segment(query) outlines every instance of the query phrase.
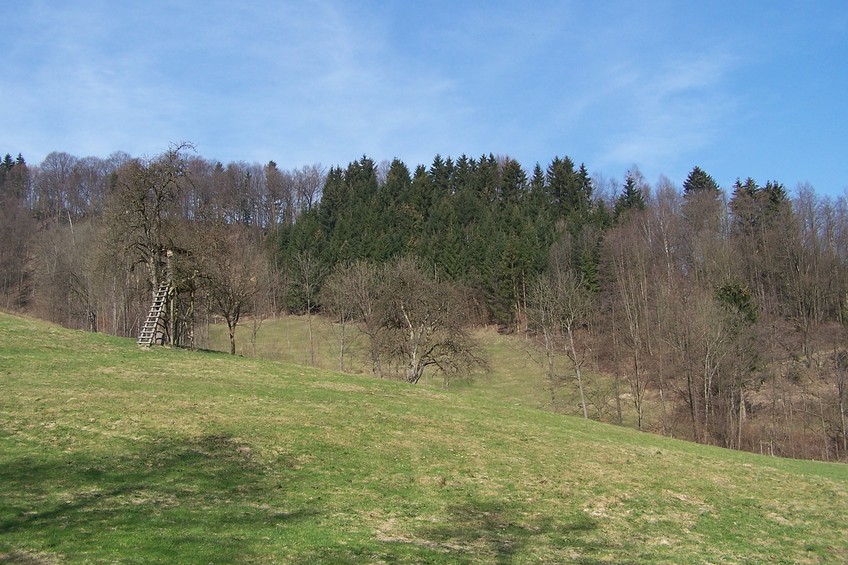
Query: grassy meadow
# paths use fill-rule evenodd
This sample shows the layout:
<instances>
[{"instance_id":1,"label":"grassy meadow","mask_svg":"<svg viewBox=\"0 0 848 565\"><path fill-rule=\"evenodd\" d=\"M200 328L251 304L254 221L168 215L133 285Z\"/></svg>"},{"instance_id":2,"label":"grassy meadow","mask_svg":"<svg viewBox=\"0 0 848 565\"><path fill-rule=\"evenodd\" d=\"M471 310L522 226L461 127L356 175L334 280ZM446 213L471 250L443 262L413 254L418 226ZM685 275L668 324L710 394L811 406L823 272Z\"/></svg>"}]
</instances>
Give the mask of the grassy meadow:
<instances>
[{"instance_id":1,"label":"grassy meadow","mask_svg":"<svg viewBox=\"0 0 848 565\"><path fill-rule=\"evenodd\" d=\"M287 362L163 348L139 349L132 340L66 330L25 318L0 314L0 563L706 563L848 563L848 466L773 458L701 446L536 409L545 399L544 387L518 398L509 379L531 378L529 370L501 378L492 370L492 394L472 394L470 387L415 386L303 366L303 346L292 346Z\"/></svg>"},{"instance_id":2,"label":"grassy meadow","mask_svg":"<svg viewBox=\"0 0 848 565\"><path fill-rule=\"evenodd\" d=\"M488 371L475 374L470 382L454 381L449 387L459 390L471 390L476 394L482 389L487 396L498 397L533 407L550 409L551 402L541 362L541 354L531 341L513 336L500 335L493 326L475 330L475 334L489 363ZM247 319L236 330L237 353L247 357L256 357L307 366L312 365L306 316L283 316L262 321L254 337L252 320ZM313 319L313 340L315 352L315 367L354 374L371 375L367 338L352 325L346 329L348 343L340 366L338 326L316 315ZM230 351L226 325L214 324L208 328L208 343L210 348L217 351ZM557 401L559 409L572 409L576 415L579 411L576 387L561 387ZM420 384L444 389L443 379L427 371ZM560 362L563 366L567 363L563 354Z\"/></svg>"},{"instance_id":3,"label":"grassy meadow","mask_svg":"<svg viewBox=\"0 0 848 565\"><path fill-rule=\"evenodd\" d=\"M453 391L496 398L530 407L551 410L552 402L543 364L543 353L532 340L514 335L501 335L493 326L473 330L489 364L488 371L474 374L471 379L454 381L449 386ZM236 332L237 353L247 357L256 357L301 365L312 366L307 320L305 316L283 316L275 319L265 319L255 327L251 319L245 319ZM367 337L360 334L353 325L347 328L347 347L340 366L338 326L319 316L314 316L313 321L314 367L354 374L371 375ZM584 369L586 397L590 417L596 420L615 422L614 385L610 376L594 374L587 365ZM557 388L554 403L555 411L563 414L582 415L576 382L563 382ZM215 351L229 351L229 340L226 324L210 324L207 333L208 346ZM622 381L622 419L627 426L636 427L636 414L632 404L625 399L629 398L627 383ZM645 429L660 429L658 400L649 394L645 405L658 404L647 411L644 423ZM443 379L427 371L419 385L444 388ZM571 362L562 354L555 360L558 373L572 375Z\"/></svg>"}]
</instances>

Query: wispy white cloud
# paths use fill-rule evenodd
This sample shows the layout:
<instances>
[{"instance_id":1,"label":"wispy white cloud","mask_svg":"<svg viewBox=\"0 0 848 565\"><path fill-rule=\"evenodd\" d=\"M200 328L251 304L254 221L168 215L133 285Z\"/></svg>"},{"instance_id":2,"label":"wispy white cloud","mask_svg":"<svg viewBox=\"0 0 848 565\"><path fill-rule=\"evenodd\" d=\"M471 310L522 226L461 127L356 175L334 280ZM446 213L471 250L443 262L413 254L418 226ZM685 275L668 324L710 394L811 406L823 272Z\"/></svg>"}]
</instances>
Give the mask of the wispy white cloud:
<instances>
[{"instance_id":1,"label":"wispy white cloud","mask_svg":"<svg viewBox=\"0 0 848 565\"><path fill-rule=\"evenodd\" d=\"M1 151L22 151L32 162L55 150L103 156L120 149L136 154L154 154L174 141L193 140L202 156L223 160L274 161L294 166L315 162L343 164L364 154L379 159L400 157L410 164L429 163L435 155L507 153L529 166L565 153L608 176L620 175L635 162L651 180L661 172L677 179L706 156L736 175L776 166L758 145L770 137L782 140L767 152L782 155L781 168L793 151L821 169L837 167L823 156L845 147L838 119L845 111L838 94L844 91L845 9L823 8L750 7L742 3L722 3L720 9L661 2L539 2L520 7L511 2L451 3L436 0L412 3L346 2L339 0L266 1L236 4L219 0L150 3L85 2L81 3L29 2L16 8L16 19L0 37L5 67L0 76L0 103L5 109ZM743 167L741 154L762 156L760 163ZM827 139L828 151L805 151L819 139Z\"/></svg>"},{"instance_id":2,"label":"wispy white cloud","mask_svg":"<svg viewBox=\"0 0 848 565\"><path fill-rule=\"evenodd\" d=\"M607 67L607 88L597 93L590 110L606 115L601 122L605 130L592 157L594 165L605 169L617 168L622 171L635 162L651 175L666 172L678 174L681 167L691 168L693 156L717 142L722 132L734 118L736 105L731 77L739 65L736 57L717 48L708 52L694 53L678 53L662 58L645 61L633 60L623 65L617 63Z\"/></svg>"}]
</instances>

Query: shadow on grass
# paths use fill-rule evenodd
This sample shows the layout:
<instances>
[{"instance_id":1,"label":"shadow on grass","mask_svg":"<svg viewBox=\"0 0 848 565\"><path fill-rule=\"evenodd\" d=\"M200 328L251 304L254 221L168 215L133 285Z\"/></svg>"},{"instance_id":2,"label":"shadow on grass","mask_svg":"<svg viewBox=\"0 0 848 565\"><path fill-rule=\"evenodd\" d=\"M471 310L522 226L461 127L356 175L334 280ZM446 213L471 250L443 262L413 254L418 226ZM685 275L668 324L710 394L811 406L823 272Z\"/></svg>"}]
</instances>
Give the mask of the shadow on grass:
<instances>
[{"instance_id":1,"label":"shadow on grass","mask_svg":"<svg viewBox=\"0 0 848 565\"><path fill-rule=\"evenodd\" d=\"M262 539L277 534L287 524L315 516L314 511L274 507L273 501L284 500L283 474L270 472L254 460L248 447L227 436L206 436L198 438L155 441L141 449L114 457L86 454L60 455L52 459L19 458L0 466L0 492L4 493L0 507L0 537L11 547L33 547L67 556L84 555L93 560L146 561L184 561L187 557L196 562L242 562L262 553Z\"/></svg>"},{"instance_id":2,"label":"shadow on grass","mask_svg":"<svg viewBox=\"0 0 848 565\"><path fill-rule=\"evenodd\" d=\"M449 519L444 523L432 526L420 532L421 537L445 549L461 562L512 563L517 556L531 549L550 553L551 558L562 558L568 550L578 554L590 553L599 547L592 536L586 540L586 534L596 530L596 523L582 512L570 517L560 516L556 518L534 515L531 508L487 500L481 501L472 499L448 508Z\"/></svg>"}]
</instances>

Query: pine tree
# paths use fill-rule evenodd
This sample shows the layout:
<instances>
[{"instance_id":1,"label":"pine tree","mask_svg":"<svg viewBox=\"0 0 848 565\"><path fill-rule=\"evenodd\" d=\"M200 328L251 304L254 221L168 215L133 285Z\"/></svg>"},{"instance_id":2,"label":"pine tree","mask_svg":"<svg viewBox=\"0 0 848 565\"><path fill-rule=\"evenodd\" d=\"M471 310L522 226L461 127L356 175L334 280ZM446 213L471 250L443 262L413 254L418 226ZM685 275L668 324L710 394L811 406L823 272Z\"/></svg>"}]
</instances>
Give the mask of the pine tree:
<instances>
[{"instance_id":1,"label":"pine tree","mask_svg":"<svg viewBox=\"0 0 848 565\"><path fill-rule=\"evenodd\" d=\"M518 162L511 158L507 158L504 163L501 176L500 191L500 205L503 207L518 203L523 196L526 190L527 180L526 175Z\"/></svg>"},{"instance_id":2,"label":"pine tree","mask_svg":"<svg viewBox=\"0 0 848 565\"><path fill-rule=\"evenodd\" d=\"M720 194L720 190L714 179L708 174L696 165L689 174L683 184L684 196L689 196L700 193L707 193L713 195L717 198Z\"/></svg>"},{"instance_id":3,"label":"pine tree","mask_svg":"<svg viewBox=\"0 0 848 565\"><path fill-rule=\"evenodd\" d=\"M337 222L345 207L349 205L350 197L348 193L348 188L345 183L344 174L340 167L334 167L329 170L324 185L321 200L317 208L318 212L317 217L326 236L331 234Z\"/></svg>"},{"instance_id":4,"label":"pine tree","mask_svg":"<svg viewBox=\"0 0 848 565\"><path fill-rule=\"evenodd\" d=\"M410 253L409 242L413 238L415 225L421 223L418 213L410 204L412 182L410 176L410 172L406 165L398 159L394 159L389 167L379 200L378 210L380 218L379 222L383 230L381 248L388 258Z\"/></svg>"},{"instance_id":5,"label":"pine tree","mask_svg":"<svg viewBox=\"0 0 848 565\"><path fill-rule=\"evenodd\" d=\"M433 202L433 187L431 178L426 168L422 165L418 165L414 172L411 185L411 198L410 203L418 212L422 219L426 219Z\"/></svg>"},{"instance_id":6,"label":"pine tree","mask_svg":"<svg viewBox=\"0 0 848 565\"><path fill-rule=\"evenodd\" d=\"M530 182L530 189L532 193L546 194L547 190L545 174L539 163L537 162L534 167Z\"/></svg>"},{"instance_id":7,"label":"pine tree","mask_svg":"<svg viewBox=\"0 0 848 565\"><path fill-rule=\"evenodd\" d=\"M418 254L426 265L434 265L440 275L450 280L456 280L462 278L462 261L463 247L462 228L457 221L453 200L449 195L443 195L432 207L424 229Z\"/></svg>"},{"instance_id":8,"label":"pine tree","mask_svg":"<svg viewBox=\"0 0 848 565\"><path fill-rule=\"evenodd\" d=\"M5 180L7 175L12 169L14 165L14 161L12 160L11 155L7 153L3 161L0 165L0 197L5 193Z\"/></svg>"},{"instance_id":9,"label":"pine tree","mask_svg":"<svg viewBox=\"0 0 848 565\"><path fill-rule=\"evenodd\" d=\"M477 167L473 178L473 182L475 189L487 203L493 202L497 198L500 181L500 172L497 160L491 152L488 156L481 156L477 163Z\"/></svg>"},{"instance_id":10,"label":"pine tree","mask_svg":"<svg viewBox=\"0 0 848 565\"><path fill-rule=\"evenodd\" d=\"M395 158L390 164L383 187L384 202L389 206L397 206L401 203L408 202L410 196L411 180L409 168L399 159Z\"/></svg>"},{"instance_id":11,"label":"pine tree","mask_svg":"<svg viewBox=\"0 0 848 565\"><path fill-rule=\"evenodd\" d=\"M734 189L729 202L729 207L732 214L733 222L732 224L734 233L751 236L756 232L761 216L759 208L760 194L761 190L753 179L749 177L743 184L738 177L734 185Z\"/></svg>"},{"instance_id":12,"label":"pine tree","mask_svg":"<svg viewBox=\"0 0 848 565\"><path fill-rule=\"evenodd\" d=\"M585 164L582 163L577 173L577 190L572 206L581 216L585 217L591 209L592 205L593 189L592 181Z\"/></svg>"},{"instance_id":13,"label":"pine tree","mask_svg":"<svg viewBox=\"0 0 848 565\"><path fill-rule=\"evenodd\" d=\"M764 198L763 208L766 220L771 227L780 217L785 217L786 214L790 213L790 203L784 186L780 183L776 181L768 181L762 191Z\"/></svg>"},{"instance_id":14,"label":"pine tree","mask_svg":"<svg viewBox=\"0 0 848 565\"><path fill-rule=\"evenodd\" d=\"M443 160L441 156L437 153L429 170L430 181L437 199L442 194L448 194L452 192L451 181L453 170L453 163L451 159Z\"/></svg>"},{"instance_id":15,"label":"pine tree","mask_svg":"<svg viewBox=\"0 0 848 565\"><path fill-rule=\"evenodd\" d=\"M370 158L363 156L360 160L350 163L344 175L344 180L352 196L356 201L370 203L375 199L379 188L376 171L376 165Z\"/></svg>"},{"instance_id":16,"label":"pine tree","mask_svg":"<svg viewBox=\"0 0 848 565\"><path fill-rule=\"evenodd\" d=\"M475 159L470 158L463 154L457 160L454 167L451 182L452 190L455 194L465 189L470 188L474 181L474 176L476 173L477 164Z\"/></svg>"},{"instance_id":17,"label":"pine tree","mask_svg":"<svg viewBox=\"0 0 848 565\"><path fill-rule=\"evenodd\" d=\"M578 194L580 190L577 175L574 169L574 162L567 156L563 158L555 157L547 168L546 182L551 201L561 217L574 210L576 204L579 200Z\"/></svg>"},{"instance_id":18,"label":"pine tree","mask_svg":"<svg viewBox=\"0 0 848 565\"><path fill-rule=\"evenodd\" d=\"M642 189L638 184L634 175L630 172L628 172L622 192L616 201L614 209L614 218L618 218L627 211L635 209L640 210L645 209L646 205Z\"/></svg>"}]
</instances>

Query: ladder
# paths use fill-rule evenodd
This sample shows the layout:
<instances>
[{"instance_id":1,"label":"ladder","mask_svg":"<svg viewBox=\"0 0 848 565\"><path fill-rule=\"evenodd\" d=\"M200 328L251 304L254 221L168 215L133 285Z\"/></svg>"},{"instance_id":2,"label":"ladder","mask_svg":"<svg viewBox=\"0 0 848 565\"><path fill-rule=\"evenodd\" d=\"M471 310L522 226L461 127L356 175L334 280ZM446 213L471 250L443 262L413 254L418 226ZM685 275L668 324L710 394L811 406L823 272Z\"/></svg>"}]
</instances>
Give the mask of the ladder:
<instances>
[{"instance_id":1,"label":"ladder","mask_svg":"<svg viewBox=\"0 0 848 565\"><path fill-rule=\"evenodd\" d=\"M169 281L161 282L153 298L150 310L146 319L139 333L137 341L138 345L143 346L152 346L156 340L159 330L160 321L164 310L169 289Z\"/></svg>"}]
</instances>

